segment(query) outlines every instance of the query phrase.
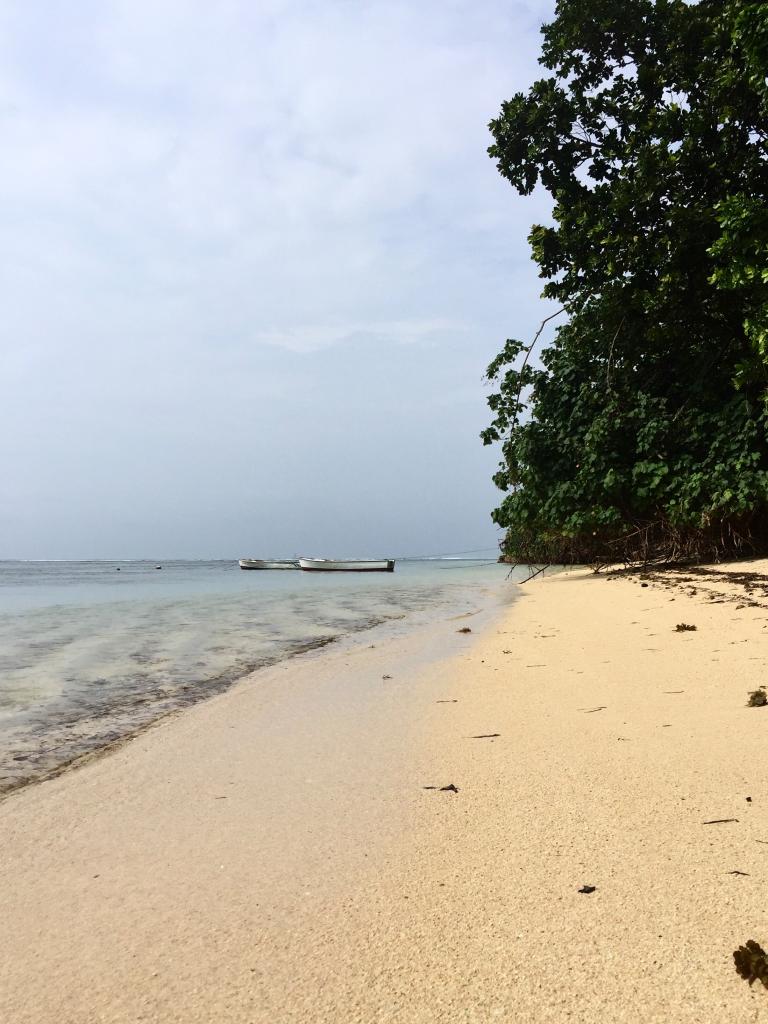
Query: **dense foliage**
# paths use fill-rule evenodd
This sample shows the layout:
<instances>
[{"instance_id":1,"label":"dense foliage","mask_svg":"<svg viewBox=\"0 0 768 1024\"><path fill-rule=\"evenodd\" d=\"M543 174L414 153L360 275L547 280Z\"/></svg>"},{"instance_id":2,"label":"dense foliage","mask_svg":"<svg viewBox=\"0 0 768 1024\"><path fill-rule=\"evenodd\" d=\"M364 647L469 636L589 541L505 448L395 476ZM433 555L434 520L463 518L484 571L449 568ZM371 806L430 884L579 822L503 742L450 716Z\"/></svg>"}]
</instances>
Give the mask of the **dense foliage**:
<instances>
[{"instance_id":1,"label":"dense foliage","mask_svg":"<svg viewBox=\"0 0 768 1024\"><path fill-rule=\"evenodd\" d=\"M563 307L565 320L537 366L522 342L510 340L487 372L496 389L488 400L495 420L483 434L484 443L502 442L502 463L494 481L507 494L493 518L506 530L506 553L530 561L702 557L768 548L768 2L748 0L558 0L555 20L543 29L542 65L553 73L506 103L490 127L496 143L489 150L501 173L522 196L541 186L554 198L553 226L533 226L529 242L546 284L543 294Z\"/></svg>"}]
</instances>

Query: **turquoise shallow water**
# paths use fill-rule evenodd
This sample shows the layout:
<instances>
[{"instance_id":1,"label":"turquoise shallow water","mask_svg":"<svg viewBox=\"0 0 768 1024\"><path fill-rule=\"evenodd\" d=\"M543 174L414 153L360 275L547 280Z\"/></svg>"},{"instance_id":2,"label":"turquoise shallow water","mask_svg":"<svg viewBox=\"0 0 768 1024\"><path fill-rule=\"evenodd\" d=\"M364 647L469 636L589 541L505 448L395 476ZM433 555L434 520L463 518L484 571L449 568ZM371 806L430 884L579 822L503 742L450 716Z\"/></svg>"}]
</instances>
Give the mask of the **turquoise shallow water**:
<instances>
[{"instance_id":1,"label":"turquoise shallow water","mask_svg":"<svg viewBox=\"0 0 768 1024\"><path fill-rule=\"evenodd\" d=\"M493 601L505 601L508 566L454 561L399 561L394 574L312 574L295 571L244 572L233 562L0 562L0 792L52 772L77 757L121 738L169 711L220 691L254 669L385 622L399 629L409 629L428 619L475 611Z\"/></svg>"}]
</instances>

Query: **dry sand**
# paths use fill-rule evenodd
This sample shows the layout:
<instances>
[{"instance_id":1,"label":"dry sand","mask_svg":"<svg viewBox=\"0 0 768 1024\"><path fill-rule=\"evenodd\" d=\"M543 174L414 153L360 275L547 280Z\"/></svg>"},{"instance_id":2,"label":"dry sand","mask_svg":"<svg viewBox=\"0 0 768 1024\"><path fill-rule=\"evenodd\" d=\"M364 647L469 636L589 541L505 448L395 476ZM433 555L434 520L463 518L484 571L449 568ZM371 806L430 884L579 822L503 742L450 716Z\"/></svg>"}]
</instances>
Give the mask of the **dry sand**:
<instances>
[{"instance_id":1,"label":"dry sand","mask_svg":"<svg viewBox=\"0 0 768 1024\"><path fill-rule=\"evenodd\" d=\"M764 682L768 597L754 581L710 572L639 580L568 573L518 587L524 596L491 625L462 637L454 620L408 638L333 650L278 666L146 733L107 757L10 797L0 807L0 1020L14 1024L89 1024L97 1022L467 1022L743 1022L768 1019L768 991L749 988L733 969L732 951L749 937L768 944L768 789L766 785L767 708L746 708L747 692ZM459 793L422 788L453 783ZM697 625L696 631L675 632L680 622ZM765 563L743 568L763 574Z\"/></svg>"}]
</instances>

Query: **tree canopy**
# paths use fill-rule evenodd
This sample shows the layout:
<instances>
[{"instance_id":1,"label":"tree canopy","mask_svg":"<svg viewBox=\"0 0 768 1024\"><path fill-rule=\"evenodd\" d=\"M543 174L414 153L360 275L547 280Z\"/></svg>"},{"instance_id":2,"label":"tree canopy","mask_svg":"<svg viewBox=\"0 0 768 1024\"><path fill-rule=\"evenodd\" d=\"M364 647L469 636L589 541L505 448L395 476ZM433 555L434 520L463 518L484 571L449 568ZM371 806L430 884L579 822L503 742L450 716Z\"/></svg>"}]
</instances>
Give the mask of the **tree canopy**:
<instances>
[{"instance_id":1,"label":"tree canopy","mask_svg":"<svg viewBox=\"0 0 768 1024\"><path fill-rule=\"evenodd\" d=\"M492 423L482 436L485 444L501 442L502 461L494 482L507 494L492 516L506 531L505 550L511 557L533 561L585 561L593 559L715 557L768 545L768 1L740 0L558 0L554 21L544 27L541 63L551 73L505 103L490 128L495 141L489 150L501 173L522 196L542 186L554 199L553 224L533 226L528 240L545 285L542 295L559 303L566 319L536 365L523 341L509 340L490 367Z\"/></svg>"}]
</instances>

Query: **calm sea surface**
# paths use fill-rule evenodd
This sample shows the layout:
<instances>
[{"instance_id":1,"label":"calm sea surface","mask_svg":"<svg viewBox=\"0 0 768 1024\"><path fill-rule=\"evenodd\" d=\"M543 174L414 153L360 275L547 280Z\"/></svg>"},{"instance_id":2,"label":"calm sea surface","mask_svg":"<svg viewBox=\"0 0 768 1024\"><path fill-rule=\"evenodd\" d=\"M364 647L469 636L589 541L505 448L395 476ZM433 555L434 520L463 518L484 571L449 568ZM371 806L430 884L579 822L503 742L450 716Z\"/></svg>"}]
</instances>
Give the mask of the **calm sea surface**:
<instances>
[{"instance_id":1,"label":"calm sea surface","mask_svg":"<svg viewBox=\"0 0 768 1024\"><path fill-rule=\"evenodd\" d=\"M0 562L0 792L51 773L77 757L116 740L169 711L220 691L254 669L384 622L407 630L426 620L474 611L505 598L508 566L452 560L398 562L394 574L313 574L296 571L241 571L235 562Z\"/></svg>"}]
</instances>

